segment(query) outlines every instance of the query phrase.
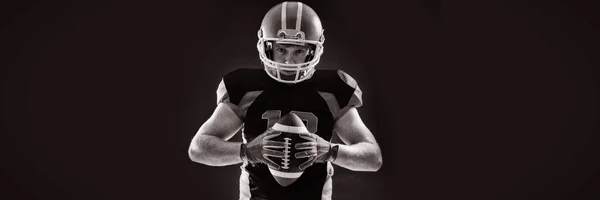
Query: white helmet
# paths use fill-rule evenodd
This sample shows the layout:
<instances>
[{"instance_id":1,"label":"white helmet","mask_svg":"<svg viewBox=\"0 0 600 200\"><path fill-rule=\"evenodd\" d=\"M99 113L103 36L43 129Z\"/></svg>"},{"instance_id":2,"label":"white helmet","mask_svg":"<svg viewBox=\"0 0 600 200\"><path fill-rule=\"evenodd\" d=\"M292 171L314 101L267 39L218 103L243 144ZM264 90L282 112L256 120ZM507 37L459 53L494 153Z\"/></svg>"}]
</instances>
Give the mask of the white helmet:
<instances>
[{"instance_id":1,"label":"white helmet","mask_svg":"<svg viewBox=\"0 0 600 200\"><path fill-rule=\"evenodd\" d=\"M324 30L322 27L320 19L314 10L308 6L299 2L284 2L275 6L269 10L263 19L261 26L258 32L258 40L257 47L261 61L263 62L265 69L268 75L279 82L288 83L297 83L308 79L312 76L323 52L323 45L325 38L323 34ZM304 63L292 64L281 63L273 60L272 54L274 41L276 43L282 43L302 45L309 45L309 50L308 55ZM281 78L281 71L295 72L295 80L285 80Z\"/></svg>"}]
</instances>

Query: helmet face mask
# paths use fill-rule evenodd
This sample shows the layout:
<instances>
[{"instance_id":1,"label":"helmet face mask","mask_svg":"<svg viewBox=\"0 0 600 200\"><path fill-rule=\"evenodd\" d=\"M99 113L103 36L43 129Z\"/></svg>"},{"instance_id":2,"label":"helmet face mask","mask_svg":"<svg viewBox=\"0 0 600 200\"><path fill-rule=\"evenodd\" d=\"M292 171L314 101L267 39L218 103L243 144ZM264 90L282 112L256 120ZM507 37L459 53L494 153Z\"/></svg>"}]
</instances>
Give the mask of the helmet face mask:
<instances>
[{"instance_id":1,"label":"helmet face mask","mask_svg":"<svg viewBox=\"0 0 600 200\"><path fill-rule=\"evenodd\" d=\"M261 26L258 32L258 37L257 48L259 53L259 57L263 63L266 73L272 78L283 83L297 83L309 79L313 74L323 52L324 35L320 20L313 9L299 2L284 2L277 5L269 10L263 19ZM273 59L273 43L283 44L304 45L309 45L309 51L305 61L302 63L297 63L291 64L278 62ZM288 25L296 25L293 27L288 27Z\"/></svg>"}]
</instances>

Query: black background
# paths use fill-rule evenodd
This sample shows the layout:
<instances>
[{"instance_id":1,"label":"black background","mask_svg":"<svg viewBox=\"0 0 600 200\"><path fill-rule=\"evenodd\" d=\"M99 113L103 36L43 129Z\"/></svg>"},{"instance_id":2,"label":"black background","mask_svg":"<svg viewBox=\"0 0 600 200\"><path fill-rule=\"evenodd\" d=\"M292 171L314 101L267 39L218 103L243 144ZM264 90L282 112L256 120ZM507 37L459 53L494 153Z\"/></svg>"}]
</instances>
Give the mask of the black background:
<instances>
[{"instance_id":1,"label":"black background","mask_svg":"<svg viewBox=\"0 0 600 200\"><path fill-rule=\"evenodd\" d=\"M597 128L597 109L598 23L593 18L599 3L568 1L415 1L373 1L305 1L320 14L326 32L325 53L318 68L341 68L355 78L363 90L364 106L358 110L382 147L384 165L378 173L353 172L337 167L333 199L600 199L600 165ZM5 2L0 5L0 42L3 112L0 163L1 199L238 199L239 166L211 167L191 162L186 154L190 139L215 108L217 83L225 73L239 67L261 67L256 48L256 33L263 15L279 1L121 1L31 1Z\"/></svg>"}]
</instances>

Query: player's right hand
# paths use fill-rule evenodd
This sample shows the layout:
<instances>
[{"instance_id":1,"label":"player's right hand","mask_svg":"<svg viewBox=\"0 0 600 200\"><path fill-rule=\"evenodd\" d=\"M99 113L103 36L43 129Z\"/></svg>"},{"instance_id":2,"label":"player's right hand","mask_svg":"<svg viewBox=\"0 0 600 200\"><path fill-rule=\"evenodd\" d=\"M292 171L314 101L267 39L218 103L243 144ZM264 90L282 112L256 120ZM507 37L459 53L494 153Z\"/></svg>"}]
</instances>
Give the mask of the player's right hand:
<instances>
[{"instance_id":1,"label":"player's right hand","mask_svg":"<svg viewBox=\"0 0 600 200\"><path fill-rule=\"evenodd\" d=\"M267 165L271 168L279 170L280 166L268 157L276 157L283 158L284 154L283 150L285 146L284 142L280 142L271 140L273 138L278 136L282 133L270 128L266 130L266 131L249 142L241 145L241 156L242 160L247 161L254 166L254 165L258 163L262 163ZM282 149L282 151L272 150L274 149Z\"/></svg>"}]
</instances>

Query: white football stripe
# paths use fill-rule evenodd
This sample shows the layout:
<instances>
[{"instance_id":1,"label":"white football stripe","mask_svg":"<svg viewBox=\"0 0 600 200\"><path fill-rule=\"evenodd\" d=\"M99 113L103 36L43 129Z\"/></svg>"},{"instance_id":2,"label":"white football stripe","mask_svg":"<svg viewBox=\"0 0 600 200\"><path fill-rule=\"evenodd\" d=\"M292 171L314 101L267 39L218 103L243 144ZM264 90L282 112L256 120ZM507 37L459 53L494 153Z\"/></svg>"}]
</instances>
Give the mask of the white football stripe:
<instances>
[{"instance_id":1,"label":"white football stripe","mask_svg":"<svg viewBox=\"0 0 600 200\"><path fill-rule=\"evenodd\" d=\"M286 24L286 14L287 6L287 2L283 2L281 14L281 28L282 30L287 29Z\"/></svg>"},{"instance_id":2,"label":"white football stripe","mask_svg":"<svg viewBox=\"0 0 600 200\"><path fill-rule=\"evenodd\" d=\"M284 132L295 133L306 133L309 131L303 126L297 127L284 125L277 123L272 127L275 130Z\"/></svg>"},{"instance_id":3,"label":"white football stripe","mask_svg":"<svg viewBox=\"0 0 600 200\"><path fill-rule=\"evenodd\" d=\"M274 170L269 168L270 171L272 175L279 177L286 178L299 178L302 174L304 172L282 172Z\"/></svg>"}]
</instances>

